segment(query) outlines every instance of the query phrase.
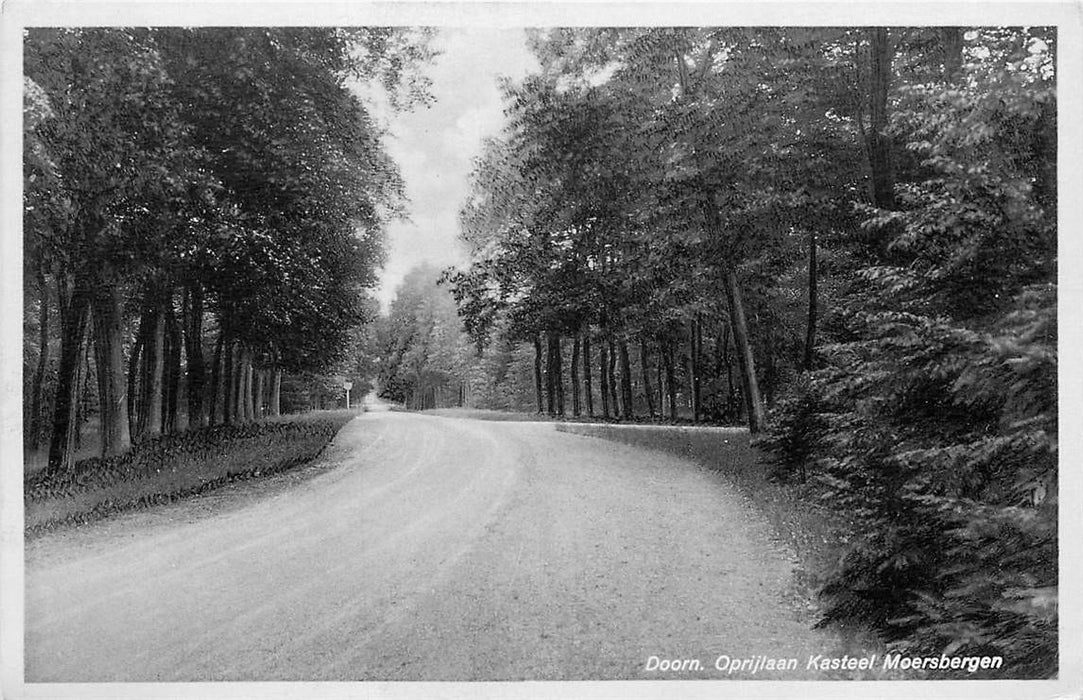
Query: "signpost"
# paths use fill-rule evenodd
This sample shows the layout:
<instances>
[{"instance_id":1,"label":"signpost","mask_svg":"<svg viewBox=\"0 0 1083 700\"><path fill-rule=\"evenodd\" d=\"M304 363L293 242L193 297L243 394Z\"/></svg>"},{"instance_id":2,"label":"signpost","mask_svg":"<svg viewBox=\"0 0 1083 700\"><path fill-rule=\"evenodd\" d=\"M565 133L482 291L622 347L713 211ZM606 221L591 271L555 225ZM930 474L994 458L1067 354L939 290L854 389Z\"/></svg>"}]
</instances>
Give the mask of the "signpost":
<instances>
[{"instance_id":1,"label":"signpost","mask_svg":"<svg viewBox=\"0 0 1083 700\"><path fill-rule=\"evenodd\" d=\"M352 388L352 382L344 379L343 383L343 387L346 392L346 407L348 411L350 407L350 391Z\"/></svg>"}]
</instances>

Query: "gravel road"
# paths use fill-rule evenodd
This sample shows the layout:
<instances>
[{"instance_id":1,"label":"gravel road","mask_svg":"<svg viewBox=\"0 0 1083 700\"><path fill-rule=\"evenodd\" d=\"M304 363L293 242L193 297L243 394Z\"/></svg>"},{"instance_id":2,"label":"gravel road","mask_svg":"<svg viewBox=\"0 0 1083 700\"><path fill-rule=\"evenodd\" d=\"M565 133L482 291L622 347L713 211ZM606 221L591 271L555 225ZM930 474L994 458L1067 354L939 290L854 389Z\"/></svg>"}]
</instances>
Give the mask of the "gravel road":
<instances>
[{"instance_id":1,"label":"gravel road","mask_svg":"<svg viewBox=\"0 0 1083 700\"><path fill-rule=\"evenodd\" d=\"M555 431L552 424L493 422L393 412L370 412L351 422L309 471L29 541L26 556L26 675L28 681L437 680L680 679L728 677L714 665L719 656L797 658L798 672L740 672L731 678L824 678L803 670L809 655L838 653L837 640L801 619L790 596L791 562L785 551L770 539L767 526L721 478L677 457ZM677 661L680 670L651 670L652 658Z\"/></svg>"}]
</instances>

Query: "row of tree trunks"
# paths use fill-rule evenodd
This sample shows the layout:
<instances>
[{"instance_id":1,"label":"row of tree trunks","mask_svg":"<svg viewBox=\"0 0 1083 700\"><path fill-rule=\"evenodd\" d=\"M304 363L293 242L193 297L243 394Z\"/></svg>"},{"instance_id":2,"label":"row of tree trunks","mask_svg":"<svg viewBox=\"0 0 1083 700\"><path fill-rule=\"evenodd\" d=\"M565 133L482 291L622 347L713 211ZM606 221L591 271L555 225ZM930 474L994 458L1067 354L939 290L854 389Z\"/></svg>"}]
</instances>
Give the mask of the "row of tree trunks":
<instances>
[{"instance_id":1,"label":"row of tree trunks","mask_svg":"<svg viewBox=\"0 0 1083 700\"><path fill-rule=\"evenodd\" d=\"M445 385L429 385L421 382L416 389L407 392L405 399L405 406L411 410L425 410L437 408L445 408L451 405L463 406L468 398L469 390L467 384L460 382L455 386L454 393L455 397L453 401L449 400L450 389Z\"/></svg>"},{"instance_id":2,"label":"row of tree trunks","mask_svg":"<svg viewBox=\"0 0 1083 700\"><path fill-rule=\"evenodd\" d=\"M235 424L252 422L268 416L280 415L281 369L257 368L252 352L240 342L231 341L228 337L219 339L215 354L215 365L212 369L212 383L216 386L211 404L214 408L212 418L213 423Z\"/></svg>"},{"instance_id":3,"label":"row of tree trunks","mask_svg":"<svg viewBox=\"0 0 1083 700\"><path fill-rule=\"evenodd\" d=\"M90 273L73 278L57 278L61 342L57 390L54 400L48 462L50 470L70 470L79 438L80 410L89 372L85 363L93 356L101 425L101 455L108 458L128 451L133 442L181 429L181 400L186 402L189 428L218 423L245 422L280 413L281 370L256 370L251 353L220 332L215 348L209 381L203 350L204 291L198 284L184 289L178 317L173 290L169 285L148 283L135 337L125 368L123 309L124 289ZM34 446L44 433L44 378L49 360L49 294L44 268L36 276L41 289L39 359L32 382L28 445Z\"/></svg>"},{"instance_id":4,"label":"row of tree trunks","mask_svg":"<svg viewBox=\"0 0 1083 700\"><path fill-rule=\"evenodd\" d=\"M683 395L695 421L702 421L704 417L702 398L705 357L703 319L698 314L689 327L689 353L679 355L688 383L687 394L683 394L676 377L678 354L675 339L664 333L657 335L657 382L651 383L652 345L644 335L638 338L638 354L641 385L638 392L634 387L629 345L626 340L607 337L604 329L596 357L592 353L590 331L573 336L570 375L564 379L561 341L559 333L546 333L546 348L542 348L540 338L535 344L535 374L536 398L543 414L564 415L564 381L570 381L572 392L572 415L587 415L593 417L595 389L591 369L596 360L600 376L599 398L602 418L633 419L637 413L636 402L640 400L640 412L644 402L649 418L668 418L675 421L679 418L679 398ZM728 347L731 331L729 323L720 325L721 338L716 336L716 376L728 376L731 398L736 394Z\"/></svg>"}]
</instances>

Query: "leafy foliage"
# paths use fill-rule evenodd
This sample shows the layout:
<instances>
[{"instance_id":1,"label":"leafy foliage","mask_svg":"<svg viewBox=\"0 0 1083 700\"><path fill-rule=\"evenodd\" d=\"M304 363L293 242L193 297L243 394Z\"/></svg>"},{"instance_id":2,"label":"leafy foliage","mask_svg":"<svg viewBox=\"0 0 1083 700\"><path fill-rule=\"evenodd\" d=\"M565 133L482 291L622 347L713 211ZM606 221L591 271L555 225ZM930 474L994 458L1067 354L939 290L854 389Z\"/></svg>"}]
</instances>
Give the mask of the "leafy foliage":
<instances>
[{"instance_id":1,"label":"leafy foliage","mask_svg":"<svg viewBox=\"0 0 1083 700\"><path fill-rule=\"evenodd\" d=\"M379 85L393 105L403 109L428 100L422 65L431 58L431 30L389 28L33 28L24 38L24 196L26 268L38 297L36 367L28 390L34 446L52 405L50 468L70 471L81 418L84 348L90 343L101 399L91 409L101 417L103 457L125 452L134 438L177 429L181 389L188 391L187 420L190 425L251 420L261 412L267 373L326 373L345 361L354 330L368 320L366 290L375 284L386 223L402 213L403 187L396 166L384 149L384 131L372 118L363 88ZM60 335L59 368L50 365L49 338ZM58 323L49 323L54 288Z\"/></svg>"},{"instance_id":2,"label":"leafy foliage","mask_svg":"<svg viewBox=\"0 0 1083 700\"><path fill-rule=\"evenodd\" d=\"M897 211L867 209L866 230L886 237L887 256L858 271L855 286L837 314L846 334L823 350L826 365L784 409L770 444L783 464L805 464L823 484L825 498L858 516L860 524L850 547L822 591L828 605L825 619L870 621L902 650L920 653L1000 654L1009 660L1012 676L1044 677L1056 674L1057 482L1055 207L1048 195L1051 180L1049 140L1055 98L1044 45L1021 33L1009 34L1017 61L972 63L959 84L930 83L901 89L890 129L918 157L921 177L898 188ZM1005 55L997 41L979 55Z\"/></svg>"}]
</instances>

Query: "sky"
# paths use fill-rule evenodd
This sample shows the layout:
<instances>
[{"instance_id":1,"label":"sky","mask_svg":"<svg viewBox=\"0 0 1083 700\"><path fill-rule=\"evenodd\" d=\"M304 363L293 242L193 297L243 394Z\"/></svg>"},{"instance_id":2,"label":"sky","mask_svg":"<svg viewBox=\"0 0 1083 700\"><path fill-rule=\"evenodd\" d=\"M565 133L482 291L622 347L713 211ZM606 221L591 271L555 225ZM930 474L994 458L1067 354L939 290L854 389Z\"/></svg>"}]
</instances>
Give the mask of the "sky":
<instances>
[{"instance_id":1,"label":"sky","mask_svg":"<svg viewBox=\"0 0 1083 700\"><path fill-rule=\"evenodd\" d=\"M459 243L458 211L468 192L473 159L481 153L482 140L499 132L504 120L497 82L499 75L519 79L537 67L527 48L523 29L464 27L441 29L435 45L442 52L428 69L435 101L430 107L388 116L391 137L387 141L387 150L399 165L409 199L409 222L393 222L388 228L388 255L376 294L385 312L406 272L425 261L439 268L464 263L467 258Z\"/></svg>"}]
</instances>

